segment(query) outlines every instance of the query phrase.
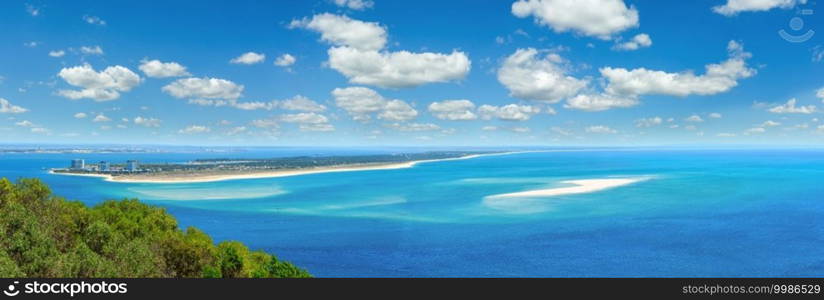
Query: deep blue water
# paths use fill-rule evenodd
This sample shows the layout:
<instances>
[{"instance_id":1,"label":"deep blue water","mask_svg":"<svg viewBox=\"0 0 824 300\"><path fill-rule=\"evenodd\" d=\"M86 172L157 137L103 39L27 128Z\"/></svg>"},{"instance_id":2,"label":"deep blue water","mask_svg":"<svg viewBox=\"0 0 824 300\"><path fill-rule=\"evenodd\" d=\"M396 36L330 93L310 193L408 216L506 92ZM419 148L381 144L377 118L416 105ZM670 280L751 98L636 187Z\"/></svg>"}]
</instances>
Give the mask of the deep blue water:
<instances>
[{"instance_id":1,"label":"deep blue water","mask_svg":"<svg viewBox=\"0 0 824 300\"><path fill-rule=\"evenodd\" d=\"M824 150L592 150L528 153L421 164L407 169L331 173L279 178L188 184L131 184L106 182L97 178L51 175L43 168L65 167L73 157L87 160L177 162L206 157L275 157L306 153L300 149L230 154L213 153L97 154L0 154L0 177L40 177L50 185L56 194L92 204L111 198L135 197L167 208L185 226L197 226L219 240L239 240L254 248L272 252L305 268L317 276L785 276L824 276L824 163ZM514 199L505 206L491 206L484 198L490 195L563 186L562 181L572 179L596 179L613 177L645 177L646 181L592 193L529 199ZM351 153L343 150L314 150L314 154Z\"/></svg>"}]
</instances>

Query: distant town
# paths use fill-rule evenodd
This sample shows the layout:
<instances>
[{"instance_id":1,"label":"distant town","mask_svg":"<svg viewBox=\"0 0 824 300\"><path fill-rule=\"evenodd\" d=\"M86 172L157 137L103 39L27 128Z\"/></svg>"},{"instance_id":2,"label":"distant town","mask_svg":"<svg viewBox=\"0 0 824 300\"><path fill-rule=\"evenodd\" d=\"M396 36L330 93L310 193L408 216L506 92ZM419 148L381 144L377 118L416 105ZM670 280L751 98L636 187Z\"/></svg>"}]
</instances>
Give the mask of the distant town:
<instances>
[{"instance_id":1,"label":"distant town","mask_svg":"<svg viewBox=\"0 0 824 300\"><path fill-rule=\"evenodd\" d=\"M69 168L65 169L55 169L52 171L59 172L90 173L110 174L121 173L137 173L155 171L160 171L156 169L141 168L139 161L135 160L128 160L123 164L113 164L107 161L101 161L88 165L84 159L72 159Z\"/></svg>"},{"instance_id":2,"label":"distant town","mask_svg":"<svg viewBox=\"0 0 824 300\"><path fill-rule=\"evenodd\" d=\"M71 175L96 175L105 176L115 180L134 181L163 179L169 181L182 181L194 178L214 178L228 176L264 174L273 172L319 170L332 170L344 168L368 168L385 167L399 164L433 160L462 158L484 154L501 153L488 151L478 152L448 151L435 152L388 154L339 156L307 156L260 159L235 159L231 158L209 159L199 159L184 163L148 164L142 164L136 160L128 160L123 163L115 163L107 161L88 163L83 159L77 159L71 160L68 168L50 169L52 173Z\"/></svg>"}]
</instances>

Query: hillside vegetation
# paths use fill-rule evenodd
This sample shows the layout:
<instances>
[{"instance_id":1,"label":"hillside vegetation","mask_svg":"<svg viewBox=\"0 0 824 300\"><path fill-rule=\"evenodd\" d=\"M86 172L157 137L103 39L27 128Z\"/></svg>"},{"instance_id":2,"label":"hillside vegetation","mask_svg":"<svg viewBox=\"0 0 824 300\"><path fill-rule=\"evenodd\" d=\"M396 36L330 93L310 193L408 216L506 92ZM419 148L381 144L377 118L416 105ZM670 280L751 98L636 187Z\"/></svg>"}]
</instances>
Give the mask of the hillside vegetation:
<instances>
[{"instance_id":1,"label":"hillside vegetation","mask_svg":"<svg viewBox=\"0 0 824 300\"><path fill-rule=\"evenodd\" d=\"M52 195L48 186L36 179L21 179L14 183L3 177L0 181L0 277L51 277L74 278L119 277L198 277L221 278L272 277L312 277L306 271L262 251L251 251L242 243L230 241L215 244L208 235L192 226L183 231L179 228L176 219L161 208L141 203L137 199L109 200L93 207Z\"/></svg>"}]
</instances>

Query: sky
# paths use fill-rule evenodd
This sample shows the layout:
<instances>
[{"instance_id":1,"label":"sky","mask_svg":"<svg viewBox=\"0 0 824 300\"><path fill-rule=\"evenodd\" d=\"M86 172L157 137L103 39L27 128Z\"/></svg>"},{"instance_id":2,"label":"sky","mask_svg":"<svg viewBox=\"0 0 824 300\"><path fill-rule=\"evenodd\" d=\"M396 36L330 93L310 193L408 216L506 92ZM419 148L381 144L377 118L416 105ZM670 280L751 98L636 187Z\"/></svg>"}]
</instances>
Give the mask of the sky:
<instances>
[{"instance_id":1,"label":"sky","mask_svg":"<svg viewBox=\"0 0 824 300\"><path fill-rule=\"evenodd\" d=\"M645 146L668 145L824 145L824 24L816 0L706 0L684 1L625 0L390 1L385 0L202 1L1 1L0 10L0 143L142 144L296 146L492 146L523 145L550 146L586 145Z\"/></svg>"}]
</instances>

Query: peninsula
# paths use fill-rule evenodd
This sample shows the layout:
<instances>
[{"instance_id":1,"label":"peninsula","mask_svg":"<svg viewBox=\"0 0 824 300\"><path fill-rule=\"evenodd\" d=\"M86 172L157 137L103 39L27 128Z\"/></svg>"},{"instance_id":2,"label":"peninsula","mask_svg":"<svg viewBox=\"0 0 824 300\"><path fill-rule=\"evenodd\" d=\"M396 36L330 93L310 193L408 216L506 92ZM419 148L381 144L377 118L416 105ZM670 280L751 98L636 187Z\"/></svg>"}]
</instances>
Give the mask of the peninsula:
<instances>
[{"instance_id":1,"label":"peninsula","mask_svg":"<svg viewBox=\"0 0 824 300\"><path fill-rule=\"evenodd\" d=\"M105 161L87 165L83 159L74 159L69 168L50 169L51 174L104 177L107 181L141 183L177 183L208 182L228 180L280 177L332 172L359 171L407 168L419 163L447 160L466 159L480 156L513 153L509 152L473 151L439 151L434 152L340 156L304 156L257 159L240 158L199 159L183 163L170 163L166 164L148 163L141 164L133 159L123 164L115 164Z\"/></svg>"}]
</instances>

